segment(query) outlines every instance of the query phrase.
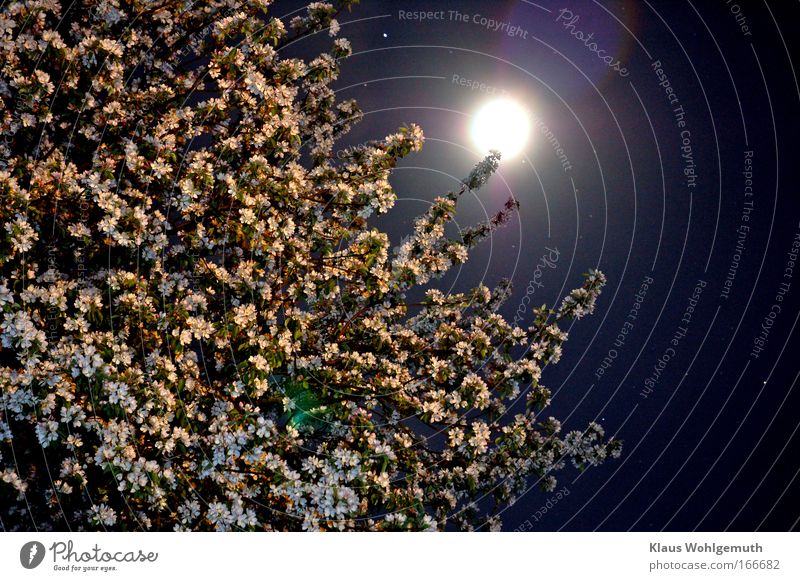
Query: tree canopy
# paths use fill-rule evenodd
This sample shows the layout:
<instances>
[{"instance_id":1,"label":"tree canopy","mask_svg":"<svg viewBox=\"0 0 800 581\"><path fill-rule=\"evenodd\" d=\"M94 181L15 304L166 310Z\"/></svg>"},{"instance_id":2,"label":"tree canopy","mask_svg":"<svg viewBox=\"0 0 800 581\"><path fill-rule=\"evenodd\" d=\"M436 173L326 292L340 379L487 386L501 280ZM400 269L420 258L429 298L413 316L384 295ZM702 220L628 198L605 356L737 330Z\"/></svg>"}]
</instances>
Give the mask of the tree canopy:
<instances>
[{"instance_id":1,"label":"tree canopy","mask_svg":"<svg viewBox=\"0 0 800 581\"><path fill-rule=\"evenodd\" d=\"M619 454L620 444L595 423L562 435L560 421L544 415L552 394L540 381L543 367L558 361L566 334L559 324L591 312L606 278L595 270L555 308L539 307L521 327L507 321L497 310L511 295L510 283L444 295L431 282L468 258L470 249L507 221L518 204L512 199L491 218L451 237L444 233L464 192L480 188L499 165L495 152L478 164L459 189L436 198L397 248L369 217L391 211L397 197L389 179L398 160L422 148L422 129L411 124L382 139L332 152L361 113L355 101L338 101L331 87L351 50L335 18L355 2L316 3L286 24L271 15L268 1L213 0L196 4L167 0L26 0L4 4L0 13L0 339L0 521L4 530L397 530L498 528L498 513L533 483L552 491L558 470L570 462L582 468ZM330 36L329 49L310 60L283 56L294 39L313 34ZM424 300L410 304L407 292L425 287Z\"/></svg>"}]
</instances>

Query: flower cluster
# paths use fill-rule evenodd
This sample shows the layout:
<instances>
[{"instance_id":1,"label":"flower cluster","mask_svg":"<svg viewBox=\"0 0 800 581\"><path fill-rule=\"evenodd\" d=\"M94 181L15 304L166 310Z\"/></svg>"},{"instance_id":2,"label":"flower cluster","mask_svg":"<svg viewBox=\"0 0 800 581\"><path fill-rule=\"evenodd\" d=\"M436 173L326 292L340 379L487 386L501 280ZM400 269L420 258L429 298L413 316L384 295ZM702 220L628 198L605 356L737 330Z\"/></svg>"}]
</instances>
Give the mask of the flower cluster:
<instances>
[{"instance_id":1,"label":"flower cluster","mask_svg":"<svg viewBox=\"0 0 800 581\"><path fill-rule=\"evenodd\" d=\"M619 444L595 424L561 438L558 420L540 419L551 393L540 381L544 366L559 359L566 336L559 323L591 312L605 280L597 271L555 311L541 308L524 328L509 323L497 311L512 292L508 283L448 295L432 288L415 304L405 294L467 260L469 249L504 223L517 206L512 199L494 217L452 239L445 233L462 193L479 188L498 167L496 153L481 162L458 190L437 199L396 249L368 217L390 211L397 198L389 180L399 159L420 149L424 135L412 124L381 140L332 152L332 147L361 116L353 101L338 102L331 86L351 48L344 39L329 39L330 49L310 60L289 56L295 39L311 34L338 35L337 14L356 2L311 3L306 13L286 24L268 14L269 1L210 0L204 3L22 0L0 8L0 406L0 522L5 530L407 530L499 528L497 513L535 481L548 491L567 460L587 467L619 453Z\"/></svg>"}]
</instances>

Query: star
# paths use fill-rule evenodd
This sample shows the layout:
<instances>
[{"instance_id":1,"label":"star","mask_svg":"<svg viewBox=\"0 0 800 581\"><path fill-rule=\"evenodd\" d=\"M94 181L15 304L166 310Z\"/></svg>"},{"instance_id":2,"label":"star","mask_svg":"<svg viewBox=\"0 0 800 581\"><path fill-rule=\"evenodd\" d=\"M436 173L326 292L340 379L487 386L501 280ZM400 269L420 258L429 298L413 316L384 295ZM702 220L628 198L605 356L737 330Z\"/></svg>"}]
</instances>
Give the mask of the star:
<instances>
[{"instance_id":1,"label":"star","mask_svg":"<svg viewBox=\"0 0 800 581\"><path fill-rule=\"evenodd\" d=\"M384 32L383 35L384 38L388 38L388 34Z\"/></svg>"}]
</instances>

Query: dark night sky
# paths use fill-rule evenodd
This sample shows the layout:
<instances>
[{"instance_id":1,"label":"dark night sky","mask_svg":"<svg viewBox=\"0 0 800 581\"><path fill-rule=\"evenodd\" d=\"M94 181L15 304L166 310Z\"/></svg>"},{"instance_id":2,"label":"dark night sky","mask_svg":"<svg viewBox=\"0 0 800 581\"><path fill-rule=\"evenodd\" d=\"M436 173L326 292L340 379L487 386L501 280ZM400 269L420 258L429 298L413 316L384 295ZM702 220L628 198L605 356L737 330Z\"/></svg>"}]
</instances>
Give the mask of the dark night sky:
<instances>
[{"instance_id":1,"label":"dark night sky","mask_svg":"<svg viewBox=\"0 0 800 581\"><path fill-rule=\"evenodd\" d=\"M398 240L434 197L454 188L481 156L469 138L469 122L478 107L504 91L524 104L537 122L524 153L503 163L490 185L462 202L458 225L468 225L497 210L510 194L522 203L517 219L474 252L468 264L435 284L442 289L464 290L482 281L491 286L505 276L513 279L516 289L503 314L512 319L527 291L533 304L557 303L591 266L602 269L610 280L594 314L574 324L560 364L546 368L542 381L554 391L552 415L565 420L565 429L580 429L593 418L626 442L622 458L579 475L573 468L561 473L559 489L570 491L554 503L535 487L503 514L504 530L797 530L800 508L792 500L800 492L798 341L800 266L789 271L793 240L800 234L796 145L800 93L789 55L797 48L789 2L646 2L365 1L339 20L354 49L336 86L342 98L356 98L366 116L347 138L349 143L379 138L407 122L421 125L427 137L423 151L405 159L392 178L400 199L392 213L376 222ZM609 67L574 33L592 34L597 48L614 57L627 77ZM439 19L420 21L402 17L401 12L439 11ZM311 54L320 35L289 48L295 55ZM302 3L277 0L272 13L283 17ZM752 161L752 196L745 195L745 157ZM656 69L661 68L678 101L671 104ZM557 250L558 260L536 270L549 249ZM560 142L569 167L555 154L551 139ZM460 85L458 78L485 84L483 89ZM692 302L697 302L688 325L681 321ZM486 27L488 19L506 24L496 31ZM762 352L755 353L756 339L767 336Z\"/></svg>"}]
</instances>

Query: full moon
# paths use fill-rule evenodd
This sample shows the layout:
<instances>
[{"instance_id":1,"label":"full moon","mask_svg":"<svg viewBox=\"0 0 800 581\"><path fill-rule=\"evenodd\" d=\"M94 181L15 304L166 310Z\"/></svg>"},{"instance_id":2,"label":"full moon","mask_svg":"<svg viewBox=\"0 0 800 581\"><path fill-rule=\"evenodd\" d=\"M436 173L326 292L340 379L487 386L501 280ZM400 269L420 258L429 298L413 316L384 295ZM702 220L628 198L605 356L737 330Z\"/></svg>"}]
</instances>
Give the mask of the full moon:
<instances>
[{"instance_id":1,"label":"full moon","mask_svg":"<svg viewBox=\"0 0 800 581\"><path fill-rule=\"evenodd\" d=\"M528 113L520 104L513 100L504 98L489 102L479 109L473 120L471 130L472 139L476 147L483 153L487 153L492 149L500 150L503 160L512 157L521 151L527 141L530 123Z\"/></svg>"}]
</instances>

